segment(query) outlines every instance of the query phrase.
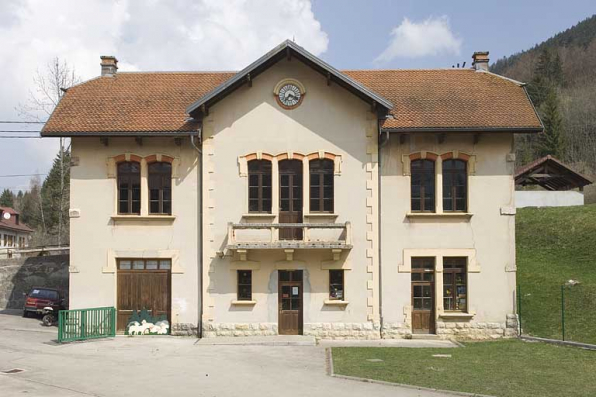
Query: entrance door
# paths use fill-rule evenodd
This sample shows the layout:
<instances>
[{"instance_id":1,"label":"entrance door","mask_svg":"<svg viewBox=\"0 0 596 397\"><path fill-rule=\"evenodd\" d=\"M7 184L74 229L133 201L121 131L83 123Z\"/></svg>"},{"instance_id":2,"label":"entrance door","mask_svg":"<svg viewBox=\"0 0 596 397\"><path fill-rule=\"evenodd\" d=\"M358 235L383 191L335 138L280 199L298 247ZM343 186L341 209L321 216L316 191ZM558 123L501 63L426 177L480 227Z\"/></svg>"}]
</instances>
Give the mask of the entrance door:
<instances>
[{"instance_id":1,"label":"entrance door","mask_svg":"<svg viewBox=\"0 0 596 397\"><path fill-rule=\"evenodd\" d=\"M301 160L284 160L279 162L280 192L280 202L279 223L303 223L303 212L303 164ZM281 228L279 231L279 238L283 240L302 240L303 236L303 232L302 228Z\"/></svg>"},{"instance_id":2,"label":"entrance door","mask_svg":"<svg viewBox=\"0 0 596 397\"><path fill-rule=\"evenodd\" d=\"M431 334L435 333L435 313L434 309L435 305L434 296L434 271L435 267L434 258L430 257L428 258L412 258L411 281L412 287L412 332L418 334Z\"/></svg>"},{"instance_id":3,"label":"entrance door","mask_svg":"<svg viewBox=\"0 0 596 397\"><path fill-rule=\"evenodd\" d=\"M133 312L145 309L154 317L165 316L171 324L171 295L170 291L171 279L171 261L167 259L119 259L118 263L117 284L117 330L123 333Z\"/></svg>"},{"instance_id":4,"label":"entrance door","mask_svg":"<svg viewBox=\"0 0 596 397\"><path fill-rule=\"evenodd\" d=\"M284 335L302 335L303 331L303 274L302 270L288 271L279 270L278 306L279 305L278 323L279 334Z\"/></svg>"}]
</instances>

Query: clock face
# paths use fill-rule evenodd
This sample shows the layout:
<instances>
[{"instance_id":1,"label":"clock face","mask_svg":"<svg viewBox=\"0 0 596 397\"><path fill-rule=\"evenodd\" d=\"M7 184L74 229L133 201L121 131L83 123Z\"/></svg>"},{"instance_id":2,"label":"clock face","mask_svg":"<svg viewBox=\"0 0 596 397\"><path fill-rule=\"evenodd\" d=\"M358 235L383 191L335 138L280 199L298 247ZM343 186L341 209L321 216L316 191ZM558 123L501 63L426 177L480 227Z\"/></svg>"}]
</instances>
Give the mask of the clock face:
<instances>
[{"instance_id":1,"label":"clock face","mask_svg":"<svg viewBox=\"0 0 596 397\"><path fill-rule=\"evenodd\" d=\"M291 108L298 105L302 96L300 88L294 84L289 83L282 86L279 90L278 98L281 103L287 107Z\"/></svg>"}]
</instances>

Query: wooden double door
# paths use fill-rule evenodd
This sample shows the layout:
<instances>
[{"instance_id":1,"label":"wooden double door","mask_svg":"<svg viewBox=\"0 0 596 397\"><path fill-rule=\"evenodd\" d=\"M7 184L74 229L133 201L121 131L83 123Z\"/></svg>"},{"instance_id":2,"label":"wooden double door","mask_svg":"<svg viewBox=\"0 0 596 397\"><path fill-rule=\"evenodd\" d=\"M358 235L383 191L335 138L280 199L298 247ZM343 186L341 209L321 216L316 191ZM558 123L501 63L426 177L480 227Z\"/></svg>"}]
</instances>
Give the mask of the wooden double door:
<instances>
[{"instance_id":1,"label":"wooden double door","mask_svg":"<svg viewBox=\"0 0 596 397\"><path fill-rule=\"evenodd\" d=\"M435 262L433 257L423 258L412 258L411 281L412 311L412 332L415 334L435 334Z\"/></svg>"},{"instance_id":2,"label":"wooden double door","mask_svg":"<svg viewBox=\"0 0 596 397\"><path fill-rule=\"evenodd\" d=\"M134 265L129 269L118 269L117 278L117 329L120 333L124 331L134 311L139 312L144 309L148 311L154 318L165 316L171 324L171 293L170 289L171 281L171 273L170 269L151 269L141 268L141 262L151 262L149 261L139 261L136 270ZM133 264L138 261L132 261Z\"/></svg>"},{"instance_id":3,"label":"wooden double door","mask_svg":"<svg viewBox=\"0 0 596 397\"><path fill-rule=\"evenodd\" d=\"M279 270L278 289L278 332L282 335L302 335L303 331L303 270Z\"/></svg>"},{"instance_id":4,"label":"wooden double door","mask_svg":"<svg viewBox=\"0 0 596 397\"><path fill-rule=\"evenodd\" d=\"M280 200L279 223L303 223L303 162L300 160L283 160L279 162L279 194ZM279 231L279 238L283 240L303 240L303 228L281 228Z\"/></svg>"}]
</instances>

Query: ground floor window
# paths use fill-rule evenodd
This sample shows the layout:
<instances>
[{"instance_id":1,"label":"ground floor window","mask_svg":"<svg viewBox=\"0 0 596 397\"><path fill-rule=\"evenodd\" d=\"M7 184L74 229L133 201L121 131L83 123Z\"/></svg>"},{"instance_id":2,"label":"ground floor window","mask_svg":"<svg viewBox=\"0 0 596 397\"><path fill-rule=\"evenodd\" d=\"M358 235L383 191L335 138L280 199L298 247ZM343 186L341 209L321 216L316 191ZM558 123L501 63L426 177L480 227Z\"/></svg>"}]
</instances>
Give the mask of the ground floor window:
<instances>
[{"instance_id":1,"label":"ground floor window","mask_svg":"<svg viewBox=\"0 0 596 397\"><path fill-rule=\"evenodd\" d=\"M344 287L344 270L329 270L329 300L345 300Z\"/></svg>"},{"instance_id":2,"label":"ground floor window","mask_svg":"<svg viewBox=\"0 0 596 397\"><path fill-rule=\"evenodd\" d=\"M444 310L447 311L467 311L467 274L466 270L467 264L467 258L463 257L447 257L443 259L443 288Z\"/></svg>"},{"instance_id":3,"label":"ground floor window","mask_svg":"<svg viewBox=\"0 0 596 397\"><path fill-rule=\"evenodd\" d=\"M237 280L238 284L237 293L237 300L244 300L248 301L252 300L252 270L237 270Z\"/></svg>"}]
</instances>

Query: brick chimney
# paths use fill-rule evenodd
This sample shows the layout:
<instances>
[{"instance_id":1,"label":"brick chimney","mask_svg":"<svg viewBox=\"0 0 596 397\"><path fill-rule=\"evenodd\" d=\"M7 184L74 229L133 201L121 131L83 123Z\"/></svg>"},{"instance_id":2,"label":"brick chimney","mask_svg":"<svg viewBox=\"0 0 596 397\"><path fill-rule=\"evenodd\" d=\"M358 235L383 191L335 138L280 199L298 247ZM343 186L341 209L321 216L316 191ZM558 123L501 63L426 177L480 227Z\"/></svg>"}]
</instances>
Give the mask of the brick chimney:
<instances>
[{"instance_id":1,"label":"brick chimney","mask_svg":"<svg viewBox=\"0 0 596 397\"><path fill-rule=\"evenodd\" d=\"M101 56L101 76L109 77L113 77L116 73L118 68L117 65L118 61L115 56Z\"/></svg>"},{"instance_id":2,"label":"brick chimney","mask_svg":"<svg viewBox=\"0 0 596 397\"><path fill-rule=\"evenodd\" d=\"M473 57L472 55L473 61L472 65L475 70L480 71L488 71L489 69L489 57L488 59L489 52L487 51L484 51L480 52L474 52Z\"/></svg>"}]
</instances>

